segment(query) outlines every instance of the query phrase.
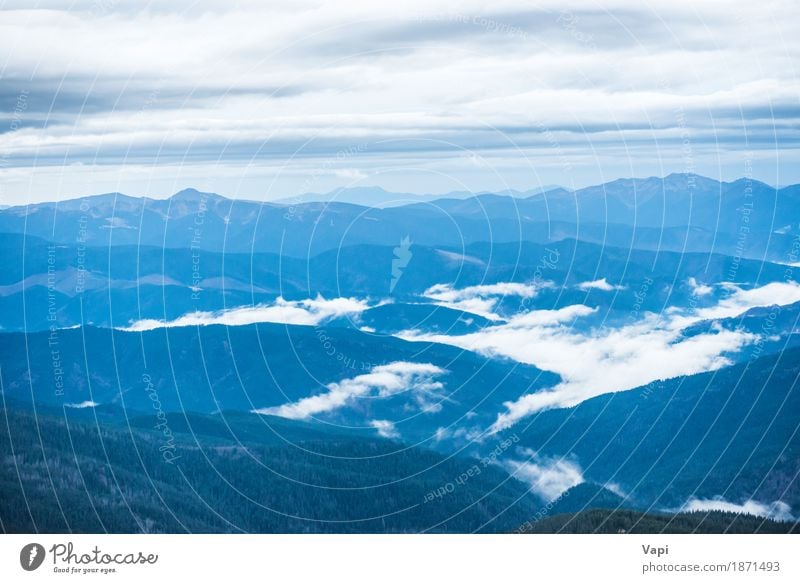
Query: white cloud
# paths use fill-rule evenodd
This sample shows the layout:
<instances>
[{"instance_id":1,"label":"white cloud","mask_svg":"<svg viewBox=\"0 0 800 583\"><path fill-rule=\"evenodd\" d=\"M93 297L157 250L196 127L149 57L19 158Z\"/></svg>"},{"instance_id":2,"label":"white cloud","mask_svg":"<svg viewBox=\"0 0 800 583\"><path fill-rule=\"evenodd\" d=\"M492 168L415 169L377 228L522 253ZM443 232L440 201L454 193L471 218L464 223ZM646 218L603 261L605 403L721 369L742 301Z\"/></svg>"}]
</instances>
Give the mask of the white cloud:
<instances>
[{"instance_id":1,"label":"white cloud","mask_svg":"<svg viewBox=\"0 0 800 583\"><path fill-rule=\"evenodd\" d=\"M570 322L580 317L587 316L597 311L597 308L593 308L580 304L577 304L554 310L535 310L517 315L508 322L507 327L511 329L522 329L533 326L553 326Z\"/></svg>"},{"instance_id":2,"label":"white cloud","mask_svg":"<svg viewBox=\"0 0 800 583\"><path fill-rule=\"evenodd\" d=\"M79 403L75 403L65 404L66 407L78 409L88 408L92 408L96 407L101 404L91 400L87 400Z\"/></svg>"},{"instance_id":3,"label":"white cloud","mask_svg":"<svg viewBox=\"0 0 800 583\"><path fill-rule=\"evenodd\" d=\"M436 442L440 442L446 439L450 440L455 439L471 442L481 441L484 436L482 431L477 427L465 427L461 426L456 428L438 427L433 435ZM471 411L465 414L465 419L471 419L478 414Z\"/></svg>"},{"instance_id":4,"label":"white cloud","mask_svg":"<svg viewBox=\"0 0 800 583\"><path fill-rule=\"evenodd\" d=\"M401 338L451 344L490 356L503 356L559 374L563 381L551 389L527 395L514 402L506 403L507 411L500 414L492 429L496 431L511 426L520 419L541 409L570 406L600 394L634 388L655 380L711 370L730 364L721 354L738 349L755 338L744 332L723 330L682 340L680 330L671 329L659 318L651 317L640 323L599 334L592 330L583 332L566 325L576 319L592 313L594 309L581 305L575 305L555 310L534 311L514 317L507 323L485 328L477 332L460 336L409 333L401 334Z\"/></svg>"},{"instance_id":5,"label":"white cloud","mask_svg":"<svg viewBox=\"0 0 800 583\"><path fill-rule=\"evenodd\" d=\"M459 289L455 289L448 284L437 284L424 291L424 296L435 301L438 305L479 315L488 319L496 321L502 319L493 311L500 298L507 296L513 296L525 298L533 298L536 294L536 287L528 284L505 282L500 283L471 286Z\"/></svg>"},{"instance_id":6,"label":"white cloud","mask_svg":"<svg viewBox=\"0 0 800 583\"><path fill-rule=\"evenodd\" d=\"M456 301L476 297L516 296L529 298L535 296L536 292L536 287L528 284L509 282L501 282L499 283L469 286L461 289L454 289L448 284L436 284L424 292L425 296L446 301Z\"/></svg>"},{"instance_id":7,"label":"white cloud","mask_svg":"<svg viewBox=\"0 0 800 583\"><path fill-rule=\"evenodd\" d=\"M425 412L435 412L441 408L439 402L442 398L441 392L444 387L442 383L434 380L437 375L445 374L445 370L432 364L399 361L384 365L376 366L368 373L340 381L328 384L326 392L280 406L253 410L254 413L279 416L291 419L304 419L329 412L352 404L355 399L368 397L387 398L407 391L419 407Z\"/></svg>"},{"instance_id":8,"label":"white cloud","mask_svg":"<svg viewBox=\"0 0 800 583\"><path fill-rule=\"evenodd\" d=\"M741 504L732 503L719 496L712 499L703 499L691 498L678 510L683 511L711 511L715 510L729 512L754 515L781 521L791 521L795 520L789 505L781 501L775 501L769 504L752 500L748 500Z\"/></svg>"},{"instance_id":9,"label":"white cloud","mask_svg":"<svg viewBox=\"0 0 800 583\"><path fill-rule=\"evenodd\" d=\"M691 277L687 279L687 283L690 287L692 289L692 293L697 296L705 296L710 294L713 292L713 288L709 285L698 283L695 277Z\"/></svg>"},{"instance_id":10,"label":"white cloud","mask_svg":"<svg viewBox=\"0 0 800 583\"><path fill-rule=\"evenodd\" d=\"M621 290L625 289L625 286L619 285L613 285L609 283L605 277L600 279L592 281L589 281L578 284L577 288L584 290L588 290L595 289L603 291L608 291Z\"/></svg>"},{"instance_id":11,"label":"white cloud","mask_svg":"<svg viewBox=\"0 0 800 583\"><path fill-rule=\"evenodd\" d=\"M527 483L535 493L547 501L555 500L568 489L580 484L584 481L581 467L576 462L563 458L541 456L530 450L522 450L523 454L530 457L525 461L508 460L506 465L510 472L518 479Z\"/></svg>"},{"instance_id":12,"label":"white cloud","mask_svg":"<svg viewBox=\"0 0 800 583\"><path fill-rule=\"evenodd\" d=\"M728 286L732 293L713 307L697 310L697 317L701 319L719 319L737 317L753 307L763 307L775 305L785 305L800 302L800 284L793 282L773 282L760 287L749 289L742 289L737 286Z\"/></svg>"},{"instance_id":13,"label":"white cloud","mask_svg":"<svg viewBox=\"0 0 800 583\"><path fill-rule=\"evenodd\" d=\"M435 251L442 257L452 262L457 263L470 264L480 266L485 266L485 262L480 259L475 257L449 251L438 249Z\"/></svg>"},{"instance_id":14,"label":"white cloud","mask_svg":"<svg viewBox=\"0 0 800 583\"><path fill-rule=\"evenodd\" d=\"M613 482L607 482L604 486L604 488L622 498L627 498L627 494L624 490L620 484Z\"/></svg>"},{"instance_id":15,"label":"white cloud","mask_svg":"<svg viewBox=\"0 0 800 583\"><path fill-rule=\"evenodd\" d=\"M648 314L636 323L605 331L587 330L575 326L573 322L592 313L593 309L580 304L554 310L537 310L514 316L509 320L466 335L420 334L411 330L398 335L403 339L446 343L490 356L502 356L559 374L562 381L554 387L524 396L516 401L504 403L506 410L500 413L490 430L494 432L510 427L523 418L543 409L573 406L587 399L603 394L635 388L654 381L715 370L731 364L725 353L735 353L757 339L757 335L741 330L728 330L717 326L706 333L683 337L684 329L700 320L737 316L755 306L783 305L800 301L800 286L793 283L772 283L759 288L744 291L733 285L730 296L714 307L695 310L675 310L660 316Z\"/></svg>"},{"instance_id":16,"label":"white cloud","mask_svg":"<svg viewBox=\"0 0 800 583\"><path fill-rule=\"evenodd\" d=\"M357 314L369 308L368 301L351 298L336 298L329 301L317 295L317 298L294 301L287 301L280 297L272 304L237 308L215 312L193 312L170 321L145 319L134 322L122 330L138 332L162 328L193 326L203 326L217 324L232 326L239 326L265 322L295 325L317 325L332 318Z\"/></svg>"},{"instance_id":17,"label":"white cloud","mask_svg":"<svg viewBox=\"0 0 800 583\"><path fill-rule=\"evenodd\" d=\"M352 182L358 181L364 179L368 177L368 175L360 170L352 168L343 168L341 169L335 169L333 172L336 177Z\"/></svg>"},{"instance_id":18,"label":"white cloud","mask_svg":"<svg viewBox=\"0 0 800 583\"><path fill-rule=\"evenodd\" d=\"M506 352L520 353L526 347L537 355L528 359L537 367L559 373L563 381L555 387L527 395L514 402L505 403L507 411L499 415L491 430L496 431L509 427L528 415L544 409L573 406L587 399L604 394L635 388L656 380L711 371L733 363L722 354L740 350L743 346L756 340L754 335L745 332L723 330L682 339L679 331L643 326L628 326L597 337L589 337L564 331L548 334L537 331L526 331L536 333L535 348L529 344L511 349L512 339L504 339L509 343ZM518 342L530 341L529 337Z\"/></svg>"},{"instance_id":19,"label":"white cloud","mask_svg":"<svg viewBox=\"0 0 800 583\"><path fill-rule=\"evenodd\" d=\"M394 424L390 421L386 420L373 420L369 424L377 430L378 434L382 437L390 439L395 439L400 437L400 435Z\"/></svg>"}]
</instances>

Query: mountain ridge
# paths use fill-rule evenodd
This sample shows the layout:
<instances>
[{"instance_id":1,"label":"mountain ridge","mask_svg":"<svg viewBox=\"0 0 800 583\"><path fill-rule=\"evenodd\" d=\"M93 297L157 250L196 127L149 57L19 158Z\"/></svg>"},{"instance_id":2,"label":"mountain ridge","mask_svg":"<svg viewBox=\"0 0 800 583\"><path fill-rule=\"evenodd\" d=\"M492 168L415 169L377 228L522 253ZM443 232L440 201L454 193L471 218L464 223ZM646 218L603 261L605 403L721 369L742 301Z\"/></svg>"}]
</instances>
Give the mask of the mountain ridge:
<instances>
[{"instance_id":1,"label":"mountain ridge","mask_svg":"<svg viewBox=\"0 0 800 583\"><path fill-rule=\"evenodd\" d=\"M673 172L662 177L656 176L640 177L620 177L607 182L585 186L573 190L557 185L545 185L524 190L510 189L466 191L450 191L442 193L412 193L388 190L379 186L361 186L337 188L321 193L310 192L267 200L260 200L250 197L232 197L213 192L202 191L194 187L186 187L166 197L156 197L149 195L133 195L120 192L111 192L72 196L61 200L48 200L27 204L7 205L0 207L0 211L4 211L41 206L57 205L77 201L95 202L98 200L116 197L127 201L140 200L155 202L205 196L228 201L261 204L272 206L293 206L310 203L345 203L370 208L369 204L349 201L346 194L368 193L409 200L408 204L431 202L445 199L452 200L461 200L489 195L519 199L533 198L547 193L560 192L569 194L592 193L620 185L631 186L647 186L660 184L674 186L689 179L710 185L729 186L745 181L754 186L780 191L799 188L800 184L792 184L776 187L752 178L743 177L728 181L718 180L698 174ZM338 199L336 195L346 195Z\"/></svg>"}]
</instances>

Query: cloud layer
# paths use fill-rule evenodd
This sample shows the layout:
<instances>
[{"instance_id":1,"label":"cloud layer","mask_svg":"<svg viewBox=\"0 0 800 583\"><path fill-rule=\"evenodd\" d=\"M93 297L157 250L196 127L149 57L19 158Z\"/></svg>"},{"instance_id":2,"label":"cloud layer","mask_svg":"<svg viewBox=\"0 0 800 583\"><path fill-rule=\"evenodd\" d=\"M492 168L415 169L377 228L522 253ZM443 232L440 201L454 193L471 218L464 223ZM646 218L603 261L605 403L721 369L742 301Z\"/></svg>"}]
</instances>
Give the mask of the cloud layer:
<instances>
[{"instance_id":1,"label":"cloud layer","mask_svg":"<svg viewBox=\"0 0 800 583\"><path fill-rule=\"evenodd\" d=\"M432 364L398 361L386 365L376 366L368 373L327 385L325 392L277 407L262 408L252 411L255 413L278 416L291 419L306 419L330 412L352 404L359 398L387 398L407 391L414 402L425 412L434 412L440 410L441 391L445 386L434 378L444 374L445 370ZM390 438L398 435L392 423L388 421L371 421L372 427L376 428L380 434Z\"/></svg>"},{"instance_id":2,"label":"cloud layer","mask_svg":"<svg viewBox=\"0 0 800 583\"><path fill-rule=\"evenodd\" d=\"M630 0L605 2L602 9L575 2L509 0L493 4L447 0L410 0L401 6L345 0L332 4L313 2L175 2L143 5L130 2L80 0L72 3L4 1L0 23L0 50L5 57L2 72L0 146L5 167L0 180L17 202L114 190L163 196L187 186L254 198L281 198L298 192L326 190L366 179L400 191L519 188L556 183L568 185L597 183L610 176L646 176L687 169L686 144L697 172L730 178L743 174L745 149L759 179L797 182L798 61L798 5L788 0L759 4L738 0L700 5L684 0L651 6Z\"/></svg>"},{"instance_id":3,"label":"cloud layer","mask_svg":"<svg viewBox=\"0 0 800 583\"><path fill-rule=\"evenodd\" d=\"M528 284L503 282L492 284L470 286L456 290L448 284L437 284L426 290L423 295L441 306L472 313L494 321L502 319L494 311L497 304L503 297L510 296L525 298L533 298L536 294L536 287Z\"/></svg>"},{"instance_id":4,"label":"cloud layer","mask_svg":"<svg viewBox=\"0 0 800 583\"><path fill-rule=\"evenodd\" d=\"M238 308L216 312L193 312L170 321L145 319L134 322L122 330L138 332L162 328L215 325L239 326L260 323L275 323L313 326L334 318L357 314L369 308L367 301L350 298L337 298L328 300L317 295L317 298L294 301L287 301L280 297L272 304Z\"/></svg>"},{"instance_id":5,"label":"cloud layer","mask_svg":"<svg viewBox=\"0 0 800 583\"><path fill-rule=\"evenodd\" d=\"M559 374L563 381L553 388L526 395L513 402L505 403L506 410L500 413L491 428L493 432L508 428L527 416L544 409L573 406L585 400L602 394L635 388L657 380L715 370L731 364L725 353L735 353L758 338L754 333L715 327L709 332L686 336L683 330L702 320L739 316L752 307L790 304L800 301L800 285L793 282L771 284L748 290L728 285L729 295L713 307L694 310L672 310L664 315L647 314L640 321L613 329L597 330L579 326L580 319L593 313L593 309L583 305L574 305L555 310L537 310L517 315L507 321L466 335L422 334L412 331L401 333L399 337L413 341L429 341L449 344L490 356L505 357Z\"/></svg>"}]
</instances>

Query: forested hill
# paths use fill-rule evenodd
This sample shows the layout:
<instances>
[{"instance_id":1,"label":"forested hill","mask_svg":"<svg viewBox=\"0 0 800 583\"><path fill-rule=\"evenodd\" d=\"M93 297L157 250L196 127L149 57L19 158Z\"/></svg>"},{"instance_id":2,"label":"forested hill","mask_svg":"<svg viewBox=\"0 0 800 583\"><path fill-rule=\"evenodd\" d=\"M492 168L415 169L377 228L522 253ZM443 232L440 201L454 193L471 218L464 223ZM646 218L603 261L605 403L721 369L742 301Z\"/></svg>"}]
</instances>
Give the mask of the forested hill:
<instances>
[{"instance_id":1,"label":"forested hill","mask_svg":"<svg viewBox=\"0 0 800 583\"><path fill-rule=\"evenodd\" d=\"M536 534L554 533L573 534L646 534L653 533L676 534L731 534L754 533L770 534L787 533L800 534L800 523L781 522L751 515L717 511L702 511L673 514L647 513L625 509L590 509L575 513L560 514L522 525L514 532Z\"/></svg>"}]
</instances>

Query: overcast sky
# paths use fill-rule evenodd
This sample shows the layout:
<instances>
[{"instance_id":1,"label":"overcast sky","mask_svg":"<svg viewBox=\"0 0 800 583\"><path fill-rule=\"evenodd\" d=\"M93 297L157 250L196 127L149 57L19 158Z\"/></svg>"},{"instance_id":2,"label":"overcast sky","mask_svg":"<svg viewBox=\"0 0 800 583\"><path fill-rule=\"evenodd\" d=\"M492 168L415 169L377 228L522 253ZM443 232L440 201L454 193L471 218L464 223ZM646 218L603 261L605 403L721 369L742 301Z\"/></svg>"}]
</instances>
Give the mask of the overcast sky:
<instances>
[{"instance_id":1,"label":"overcast sky","mask_svg":"<svg viewBox=\"0 0 800 583\"><path fill-rule=\"evenodd\" d=\"M190 186L234 197L272 199L347 186L379 185L394 191L433 193L470 189L526 189L552 184L576 187L618 178L690 171L727 180L749 175L775 185L800 182L799 127L800 5L795 1L622 1L584 2L570 6L561 0L476 2L431 0L395 2L242 1L145 3L116 0L44 2L0 1L0 205L52 200L110 191L163 197Z\"/></svg>"}]
</instances>

